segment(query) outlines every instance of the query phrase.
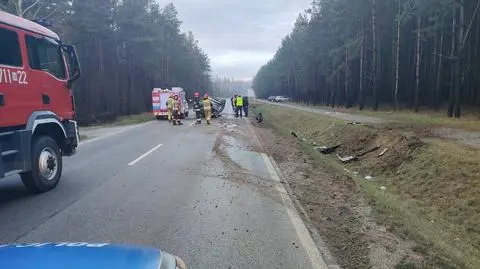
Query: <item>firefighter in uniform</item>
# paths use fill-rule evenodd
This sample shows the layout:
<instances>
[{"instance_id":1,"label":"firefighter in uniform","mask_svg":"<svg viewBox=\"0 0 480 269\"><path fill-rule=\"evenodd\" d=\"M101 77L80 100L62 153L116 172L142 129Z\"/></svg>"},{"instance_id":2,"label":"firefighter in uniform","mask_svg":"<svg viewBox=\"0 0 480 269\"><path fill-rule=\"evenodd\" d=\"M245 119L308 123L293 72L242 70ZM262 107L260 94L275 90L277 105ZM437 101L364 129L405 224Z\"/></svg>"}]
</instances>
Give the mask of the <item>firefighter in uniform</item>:
<instances>
[{"instance_id":1,"label":"firefighter in uniform","mask_svg":"<svg viewBox=\"0 0 480 269\"><path fill-rule=\"evenodd\" d=\"M173 121L173 125L182 125L180 118L181 105L177 95L175 94L173 98L172 105L173 109L172 113Z\"/></svg>"},{"instance_id":2,"label":"firefighter in uniform","mask_svg":"<svg viewBox=\"0 0 480 269\"><path fill-rule=\"evenodd\" d=\"M171 94L167 100L166 104L168 112L167 111L168 115L168 121L171 122L172 122L173 108L173 97Z\"/></svg>"},{"instance_id":3,"label":"firefighter in uniform","mask_svg":"<svg viewBox=\"0 0 480 269\"><path fill-rule=\"evenodd\" d=\"M202 101L200 97L200 93L196 92L194 94L194 102L193 107L195 114L196 118L196 122L197 124L201 124L201 117L202 117L201 113Z\"/></svg>"},{"instance_id":4,"label":"firefighter in uniform","mask_svg":"<svg viewBox=\"0 0 480 269\"><path fill-rule=\"evenodd\" d=\"M209 99L208 93L204 95L203 104L205 116L207 123L207 124L211 124L212 110L212 105Z\"/></svg>"}]
</instances>

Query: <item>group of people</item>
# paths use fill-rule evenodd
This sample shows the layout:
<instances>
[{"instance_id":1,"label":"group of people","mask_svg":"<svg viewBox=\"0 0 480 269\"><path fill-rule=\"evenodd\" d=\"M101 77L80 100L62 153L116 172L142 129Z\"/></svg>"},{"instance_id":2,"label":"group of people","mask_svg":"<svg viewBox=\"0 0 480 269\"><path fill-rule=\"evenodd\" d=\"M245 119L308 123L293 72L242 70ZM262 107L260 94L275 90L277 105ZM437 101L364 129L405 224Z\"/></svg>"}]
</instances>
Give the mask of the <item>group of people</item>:
<instances>
[{"instance_id":1,"label":"group of people","mask_svg":"<svg viewBox=\"0 0 480 269\"><path fill-rule=\"evenodd\" d=\"M200 93L196 92L194 94L194 101L193 105L194 111L196 115L196 123L199 124L201 123L202 113L202 107L207 124L211 124L212 112L212 105L210 101L209 97L207 93L203 95L203 101L200 97ZM173 94L169 96L167 102L166 100L166 104L168 111L168 119L171 124L173 121L173 125L184 125L181 121L181 104L179 98L177 94Z\"/></svg>"},{"instance_id":2,"label":"group of people","mask_svg":"<svg viewBox=\"0 0 480 269\"><path fill-rule=\"evenodd\" d=\"M201 110L202 111L201 107L203 106L204 115L206 119L207 124L211 124L212 112L212 106L211 102L207 93L204 94L203 99L204 100L201 100L200 95L200 93L196 92L194 94L194 100L193 107L196 117L196 122L197 124L201 124L202 114Z\"/></svg>"},{"instance_id":3,"label":"group of people","mask_svg":"<svg viewBox=\"0 0 480 269\"><path fill-rule=\"evenodd\" d=\"M202 118L204 114L207 124L211 124L212 112L212 104L207 93L205 93L202 100L199 91L194 93L193 107L196 117L196 123L201 124ZM178 94L172 94L166 102L166 104L168 111L168 119L170 123L173 123L173 125L183 125L181 118L181 105ZM232 110L234 110L236 119L237 117L243 118L243 116L248 117L249 101L248 97L235 94L231 99ZM203 115L202 114L202 106L203 108Z\"/></svg>"},{"instance_id":4,"label":"group of people","mask_svg":"<svg viewBox=\"0 0 480 269\"><path fill-rule=\"evenodd\" d=\"M235 117L238 118L238 117L242 118L244 113L245 117L248 117L248 113L249 101L247 96L242 96L238 94L236 94L231 98L231 102L232 108L235 113Z\"/></svg>"}]
</instances>

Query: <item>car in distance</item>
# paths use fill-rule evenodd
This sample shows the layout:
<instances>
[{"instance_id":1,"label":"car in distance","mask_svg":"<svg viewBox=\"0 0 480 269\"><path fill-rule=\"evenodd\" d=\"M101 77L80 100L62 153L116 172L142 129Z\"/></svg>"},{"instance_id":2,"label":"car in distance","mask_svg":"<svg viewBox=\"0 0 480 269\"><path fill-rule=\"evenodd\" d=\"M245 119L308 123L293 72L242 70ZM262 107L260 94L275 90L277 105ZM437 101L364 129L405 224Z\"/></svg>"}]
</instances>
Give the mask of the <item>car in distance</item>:
<instances>
[{"instance_id":1,"label":"car in distance","mask_svg":"<svg viewBox=\"0 0 480 269\"><path fill-rule=\"evenodd\" d=\"M276 96L274 100L274 102L289 102L290 100L290 98L283 96Z\"/></svg>"}]
</instances>

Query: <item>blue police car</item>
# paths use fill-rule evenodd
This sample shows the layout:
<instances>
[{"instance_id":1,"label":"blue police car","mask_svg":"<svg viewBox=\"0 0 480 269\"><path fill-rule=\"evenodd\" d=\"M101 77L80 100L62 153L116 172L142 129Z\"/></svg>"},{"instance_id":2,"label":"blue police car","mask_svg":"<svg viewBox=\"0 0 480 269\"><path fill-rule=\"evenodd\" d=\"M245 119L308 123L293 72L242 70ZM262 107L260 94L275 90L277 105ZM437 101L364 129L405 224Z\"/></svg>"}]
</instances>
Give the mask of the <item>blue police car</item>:
<instances>
[{"instance_id":1,"label":"blue police car","mask_svg":"<svg viewBox=\"0 0 480 269\"><path fill-rule=\"evenodd\" d=\"M41 269L114 269L185 269L186 267L183 261L179 258L155 248L143 247L124 245L117 245L104 243L62 242L64 243L38 243L24 244L0 245L0 268L5 269L28 269L32 268Z\"/></svg>"}]
</instances>

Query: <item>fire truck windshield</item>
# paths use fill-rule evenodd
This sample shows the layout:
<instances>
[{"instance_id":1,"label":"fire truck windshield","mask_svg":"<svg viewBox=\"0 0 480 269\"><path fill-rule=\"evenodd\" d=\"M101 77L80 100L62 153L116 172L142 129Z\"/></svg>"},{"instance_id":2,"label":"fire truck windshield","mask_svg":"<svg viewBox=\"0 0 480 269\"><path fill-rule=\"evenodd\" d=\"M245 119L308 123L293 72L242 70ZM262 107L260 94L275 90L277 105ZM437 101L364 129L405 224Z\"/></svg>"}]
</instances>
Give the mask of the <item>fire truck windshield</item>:
<instances>
[{"instance_id":1,"label":"fire truck windshield","mask_svg":"<svg viewBox=\"0 0 480 269\"><path fill-rule=\"evenodd\" d=\"M26 37L26 41L29 59L29 64L32 69L41 70L45 71L49 73L55 77L59 79L66 79L66 73L64 59L58 42L51 38L43 37L38 38L33 36L27 35Z\"/></svg>"}]
</instances>

